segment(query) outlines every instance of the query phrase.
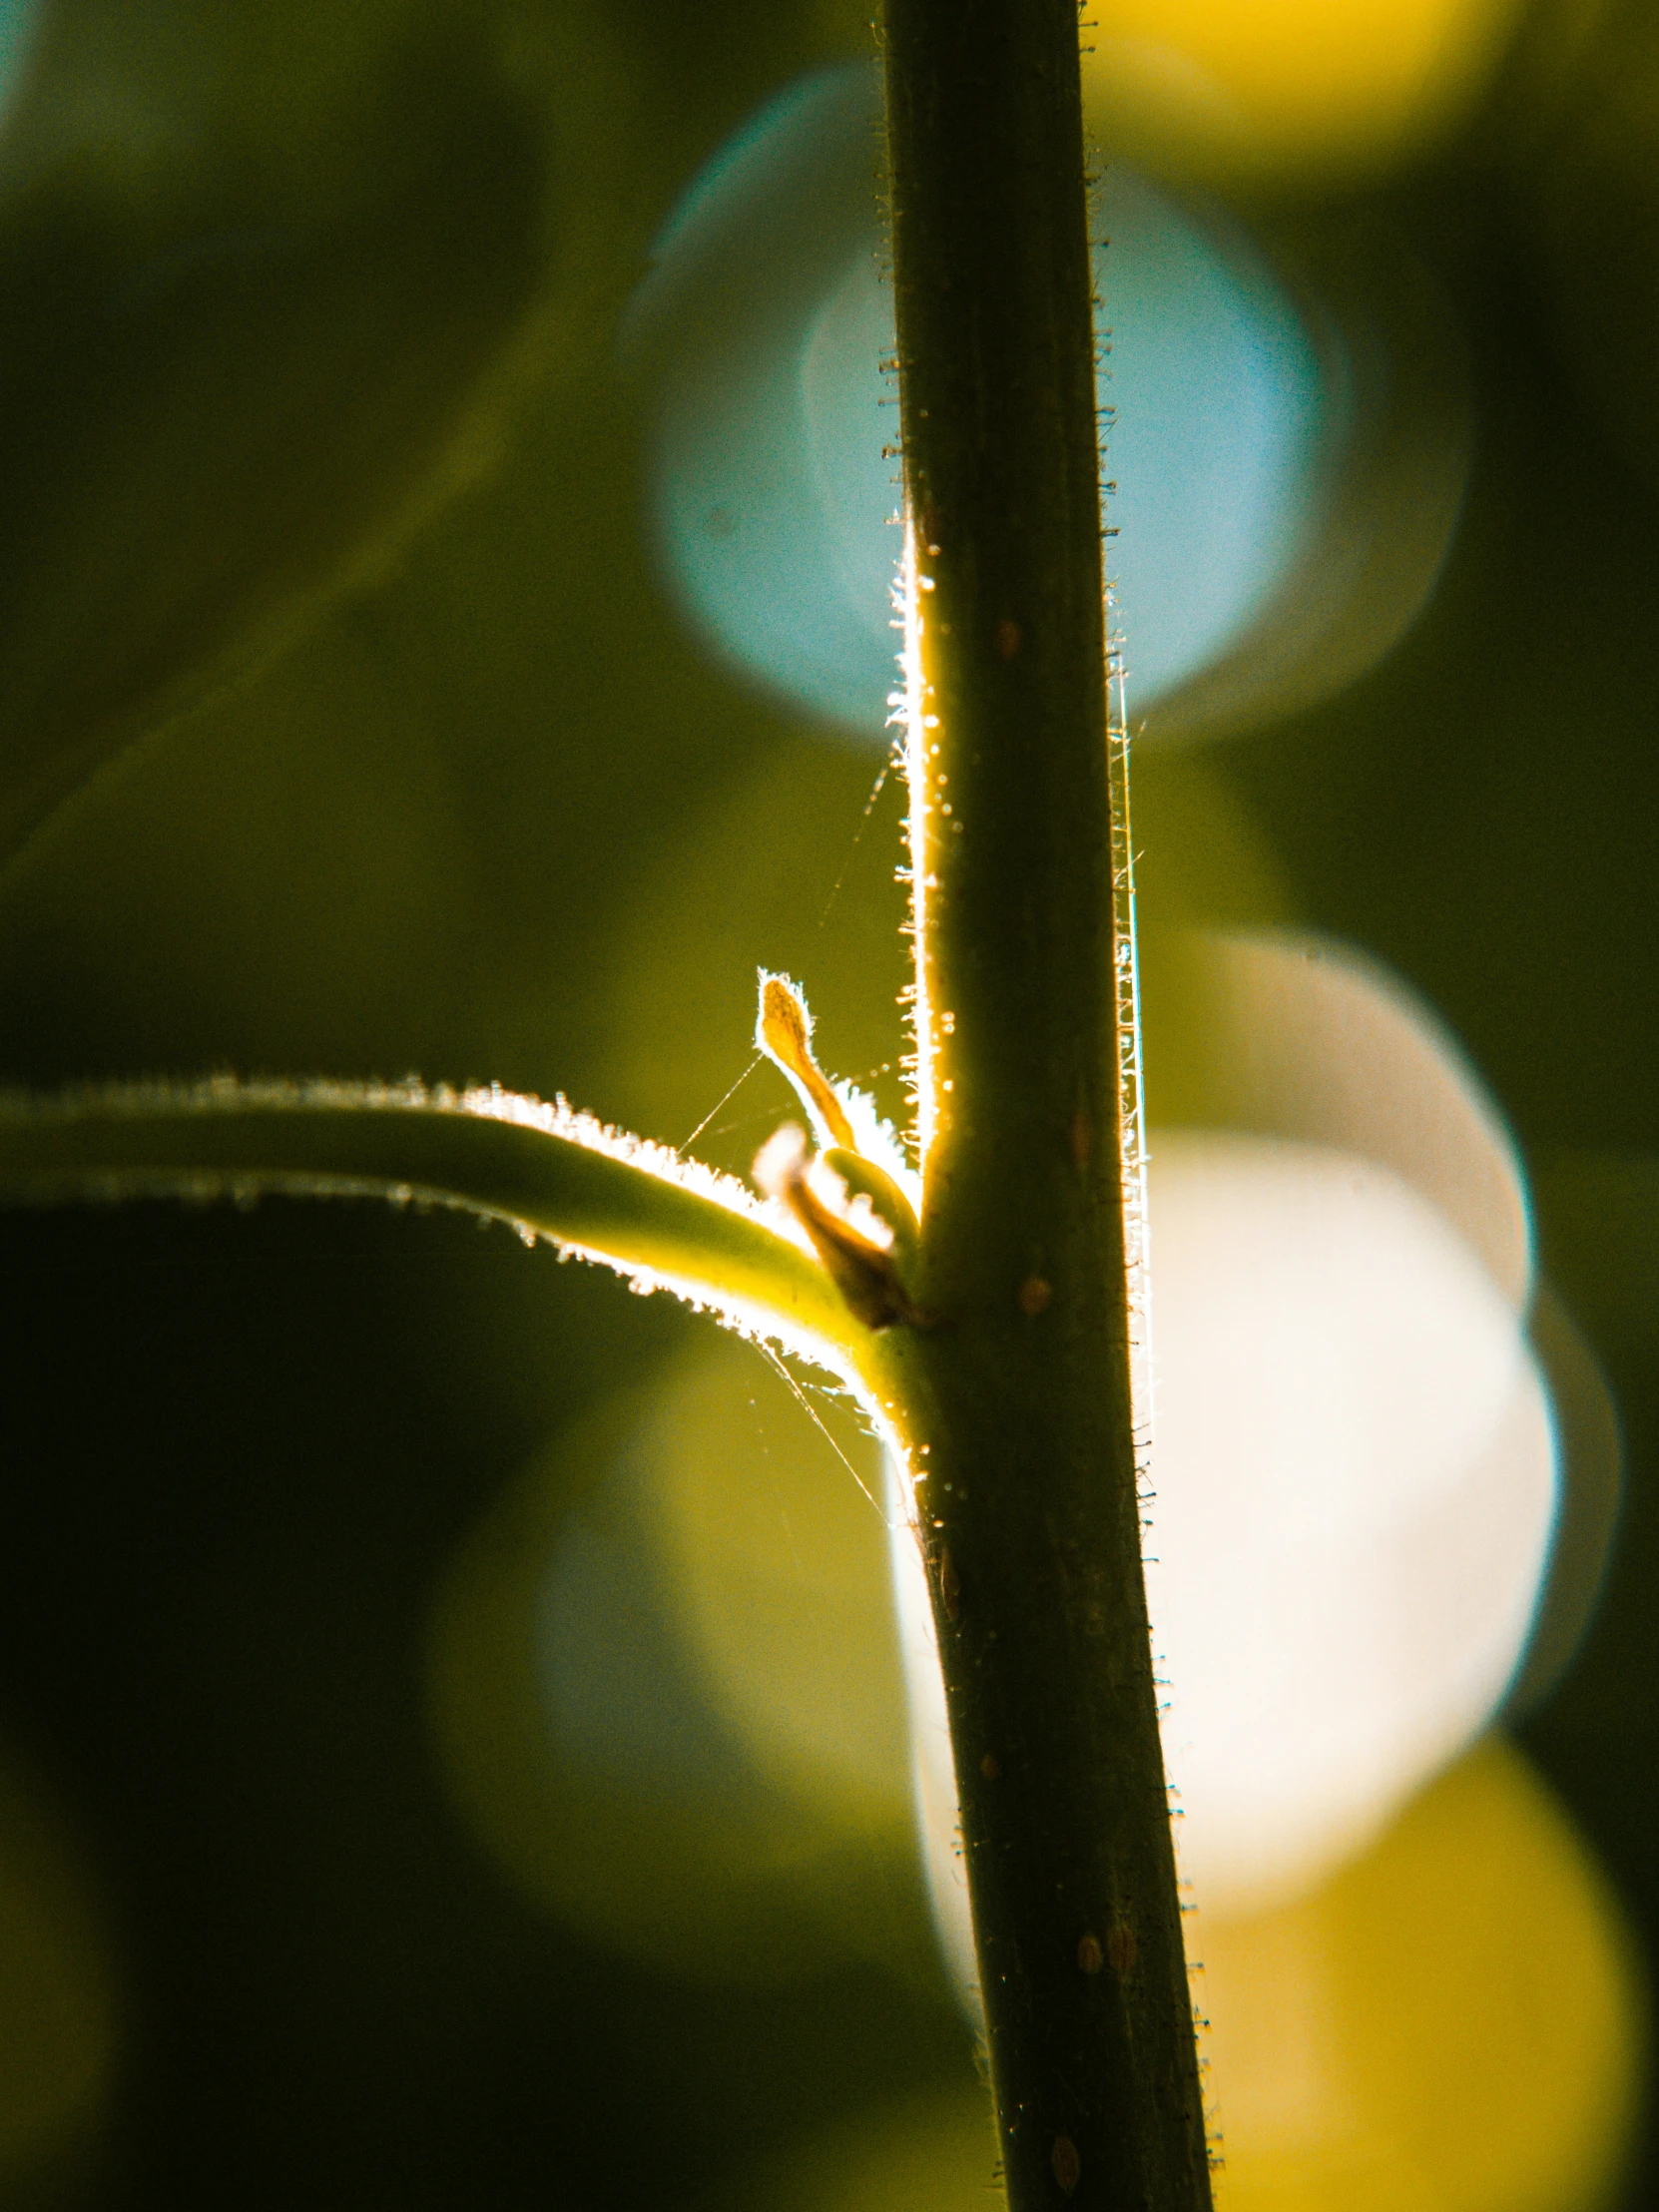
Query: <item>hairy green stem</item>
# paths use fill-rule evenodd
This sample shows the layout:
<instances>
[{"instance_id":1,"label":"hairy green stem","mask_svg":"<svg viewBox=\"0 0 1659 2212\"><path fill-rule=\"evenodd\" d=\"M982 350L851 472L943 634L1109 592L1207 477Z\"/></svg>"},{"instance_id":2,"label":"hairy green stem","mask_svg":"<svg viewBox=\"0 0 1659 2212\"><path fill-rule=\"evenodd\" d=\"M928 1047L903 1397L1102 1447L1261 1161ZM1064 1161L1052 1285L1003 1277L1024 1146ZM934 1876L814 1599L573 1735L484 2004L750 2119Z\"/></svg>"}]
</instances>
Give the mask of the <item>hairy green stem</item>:
<instances>
[{"instance_id":1,"label":"hairy green stem","mask_svg":"<svg viewBox=\"0 0 1659 2212\"><path fill-rule=\"evenodd\" d=\"M916 1301L928 1324L889 1332L883 1355L906 1417L949 1712L992 2076L1011 2212L1070 2202L1108 2212L1196 2212L1210 2203L1209 2173L1146 1615L1131 1401L1097 436L1076 18L1073 0L886 0L885 41L895 294L911 585L909 774L917 951L917 1052L924 1188Z\"/></svg>"}]
</instances>

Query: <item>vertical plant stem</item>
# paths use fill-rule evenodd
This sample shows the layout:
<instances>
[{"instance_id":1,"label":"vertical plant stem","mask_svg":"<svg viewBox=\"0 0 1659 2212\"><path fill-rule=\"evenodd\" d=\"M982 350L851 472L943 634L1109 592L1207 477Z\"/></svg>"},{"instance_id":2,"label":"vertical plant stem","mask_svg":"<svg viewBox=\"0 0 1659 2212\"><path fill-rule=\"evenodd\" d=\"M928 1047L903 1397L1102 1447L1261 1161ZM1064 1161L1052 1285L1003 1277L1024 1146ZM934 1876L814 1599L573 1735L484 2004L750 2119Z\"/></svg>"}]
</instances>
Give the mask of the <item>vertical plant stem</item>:
<instances>
[{"instance_id":1,"label":"vertical plant stem","mask_svg":"<svg viewBox=\"0 0 1659 2212\"><path fill-rule=\"evenodd\" d=\"M1073 0L885 0L886 77L903 451L913 570L909 760L924 1210L917 1298L929 1325L888 1332L896 1391L908 1404L917 1498L944 1671L997 2111L1012 2212L1069 2202L1109 2212L1198 2212L1211 2194L1148 1636L1130 1394L1098 462L1076 16Z\"/></svg>"}]
</instances>

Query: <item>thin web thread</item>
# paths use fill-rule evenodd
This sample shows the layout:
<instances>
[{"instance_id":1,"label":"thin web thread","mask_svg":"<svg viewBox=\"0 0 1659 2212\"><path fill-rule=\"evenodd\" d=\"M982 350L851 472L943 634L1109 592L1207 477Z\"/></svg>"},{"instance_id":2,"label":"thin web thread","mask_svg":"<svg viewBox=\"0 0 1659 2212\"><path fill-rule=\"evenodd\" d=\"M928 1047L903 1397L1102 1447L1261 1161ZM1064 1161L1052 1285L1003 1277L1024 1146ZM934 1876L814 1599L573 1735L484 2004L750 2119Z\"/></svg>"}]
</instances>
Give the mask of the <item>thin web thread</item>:
<instances>
[{"instance_id":1,"label":"thin web thread","mask_svg":"<svg viewBox=\"0 0 1659 2212\"><path fill-rule=\"evenodd\" d=\"M764 1055L757 1051L739 1076L682 1143L681 1150L687 1150L704 1132L763 1061Z\"/></svg>"},{"instance_id":2,"label":"thin web thread","mask_svg":"<svg viewBox=\"0 0 1659 2212\"><path fill-rule=\"evenodd\" d=\"M774 1348L766 1342L757 1340L759 1349L785 1382L852 1478L857 1488L880 1519L883 1528L891 1530L887 1515L871 1492L856 1468L839 1445L796 1379Z\"/></svg>"}]
</instances>

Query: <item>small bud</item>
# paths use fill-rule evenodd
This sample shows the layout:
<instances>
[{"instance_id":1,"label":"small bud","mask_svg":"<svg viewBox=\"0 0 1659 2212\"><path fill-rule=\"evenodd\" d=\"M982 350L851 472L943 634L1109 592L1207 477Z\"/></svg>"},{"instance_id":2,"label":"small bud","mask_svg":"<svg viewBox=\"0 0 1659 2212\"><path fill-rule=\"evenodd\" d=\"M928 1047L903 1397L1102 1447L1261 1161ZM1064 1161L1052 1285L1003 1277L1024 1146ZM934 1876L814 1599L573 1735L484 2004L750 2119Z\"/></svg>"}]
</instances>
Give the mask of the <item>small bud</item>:
<instances>
[{"instance_id":1,"label":"small bud","mask_svg":"<svg viewBox=\"0 0 1659 2212\"><path fill-rule=\"evenodd\" d=\"M872 1239L889 1250L899 1274L907 1276L914 1264L920 1233L909 1200L885 1170L860 1155L837 1146L820 1155L818 1169L838 1179L847 1196L846 1209L855 1222L862 1214L871 1218Z\"/></svg>"},{"instance_id":2,"label":"small bud","mask_svg":"<svg viewBox=\"0 0 1659 2212\"><path fill-rule=\"evenodd\" d=\"M788 1075L826 1142L855 1152L854 1136L841 1103L816 1063L811 1052L812 1023L803 999L785 977L762 973L756 1044Z\"/></svg>"},{"instance_id":3,"label":"small bud","mask_svg":"<svg viewBox=\"0 0 1659 2212\"><path fill-rule=\"evenodd\" d=\"M757 1156L752 1173L763 1193L787 1206L799 1222L850 1310L868 1329L880 1330L901 1322L914 1324L923 1319L906 1294L894 1263L892 1228L873 1215L867 1229L848 1210L845 1183L833 1175L822 1179L833 1185L833 1192L825 1190L815 1179L820 1163L811 1159L803 1130L793 1123L780 1129ZM859 1193L863 1210L870 1212L870 1200Z\"/></svg>"}]
</instances>

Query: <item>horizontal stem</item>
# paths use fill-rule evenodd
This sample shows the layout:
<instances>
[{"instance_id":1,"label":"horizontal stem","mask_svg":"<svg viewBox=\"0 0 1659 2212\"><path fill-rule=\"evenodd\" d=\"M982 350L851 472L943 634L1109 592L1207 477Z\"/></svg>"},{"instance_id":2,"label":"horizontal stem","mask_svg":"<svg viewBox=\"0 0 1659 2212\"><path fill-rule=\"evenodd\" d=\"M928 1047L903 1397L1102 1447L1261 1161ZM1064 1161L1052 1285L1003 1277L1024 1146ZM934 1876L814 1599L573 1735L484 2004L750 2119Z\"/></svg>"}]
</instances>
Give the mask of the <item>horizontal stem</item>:
<instances>
[{"instance_id":1,"label":"horizontal stem","mask_svg":"<svg viewBox=\"0 0 1659 2212\"><path fill-rule=\"evenodd\" d=\"M851 1381L869 1356L870 1340L818 1262L777 1229L741 1185L661 1148L610 1131L587 1115L496 1089L462 1092L340 1083L245 1084L226 1078L192 1086L126 1085L45 1097L0 1097L0 1202L41 1204L73 1199L248 1196L375 1197L459 1208L549 1240L568 1254L609 1266L643 1289L667 1289L752 1334L769 1337Z\"/></svg>"}]
</instances>

